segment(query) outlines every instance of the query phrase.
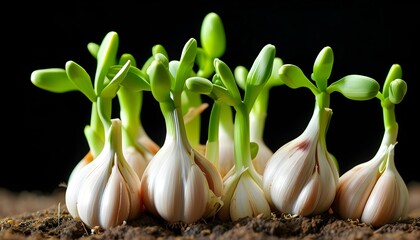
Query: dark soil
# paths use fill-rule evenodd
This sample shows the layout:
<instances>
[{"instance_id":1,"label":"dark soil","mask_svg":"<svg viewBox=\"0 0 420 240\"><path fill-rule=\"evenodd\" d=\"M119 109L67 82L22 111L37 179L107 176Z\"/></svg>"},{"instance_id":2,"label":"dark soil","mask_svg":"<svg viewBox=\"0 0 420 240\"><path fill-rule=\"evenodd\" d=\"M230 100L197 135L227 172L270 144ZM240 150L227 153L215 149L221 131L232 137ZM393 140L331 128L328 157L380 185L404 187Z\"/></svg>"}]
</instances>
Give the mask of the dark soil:
<instances>
[{"instance_id":1,"label":"dark soil","mask_svg":"<svg viewBox=\"0 0 420 240\"><path fill-rule=\"evenodd\" d=\"M420 239L420 184L413 183L408 185L410 193L410 211L409 218L403 221L386 225L376 228L356 220L341 219L333 214L327 213L310 217L292 217L278 213L273 213L271 219L256 218L246 218L233 222L223 222L217 219L209 219L200 221L194 224L185 225L181 224L176 225L170 224L159 218L145 213L136 220L127 222L120 226L106 230L98 229L89 229L80 221L74 220L68 212L64 203L64 190L60 189L48 195L34 192L15 193L0 189L0 239L87 239L212 239L348 239Z\"/></svg>"}]
</instances>

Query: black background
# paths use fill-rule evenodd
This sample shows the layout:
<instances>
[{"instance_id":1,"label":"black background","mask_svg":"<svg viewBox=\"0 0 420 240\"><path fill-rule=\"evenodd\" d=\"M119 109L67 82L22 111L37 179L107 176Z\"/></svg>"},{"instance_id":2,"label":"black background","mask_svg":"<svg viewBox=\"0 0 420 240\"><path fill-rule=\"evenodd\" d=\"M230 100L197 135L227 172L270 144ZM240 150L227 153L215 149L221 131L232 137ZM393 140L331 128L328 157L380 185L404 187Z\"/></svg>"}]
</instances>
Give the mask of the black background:
<instances>
[{"instance_id":1,"label":"black background","mask_svg":"<svg viewBox=\"0 0 420 240\"><path fill-rule=\"evenodd\" d=\"M58 4L37 3L23 4L15 2L3 8L1 19L2 25L2 57L1 83L2 129L0 186L16 191L28 190L51 191L62 182L66 182L71 171L89 149L82 130L90 121L90 101L79 92L53 93L35 87L30 81L31 72L38 69L55 67L64 68L67 61L72 60L84 67L93 78L97 63L85 48L89 42L100 43L108 31L117 31L120 41L119 54L130 52L140 62L145 61L151 54L152 46L159 43L165 47L172 59L179 59L182 48L190 37L199 39L201 23L207 13L214 12L219 14L224 24L227 40L227 49L222 59L233 69L237 64L250 68L255 58L264 45L269 43L275 45L277 54L284 62L298 65L309 77L316 56L323 47L331 46L334 52L335 60L330 83L348 74L360 74L370 76L382 84L392 64L397 63L403 67L403 79L408 83L408 92L402 103L396 106L397 120L400 126L395 156L397 168L406 182L419 181L419 134L417 117L419 106L416 92L419 86L419 15L415 2L395 1L367 1L347 3L343 1L328 2L322 1L279 1L271 3L260 1L251 4L223 2L167 3L156 1L144 3L117 2L94 4L68 1ZM332 93L331 106L334 112L327 135L328 150L337 157L342 173L354 165L368 160L376 153L383 135L382 110L378 99L360 102L348 100L339 93ZM308 89L292 89L282 86L271 89L269 108L264 137L268 146L274 150L300 134L308 122L313 110L314 97ZM162 144L165 132L165 127L159 108L150 93L146 93L142 113L142 122L147 132L157 143ZM203 116L203 140L206 136L207 110Z\"/></svg>"}]
</instances>

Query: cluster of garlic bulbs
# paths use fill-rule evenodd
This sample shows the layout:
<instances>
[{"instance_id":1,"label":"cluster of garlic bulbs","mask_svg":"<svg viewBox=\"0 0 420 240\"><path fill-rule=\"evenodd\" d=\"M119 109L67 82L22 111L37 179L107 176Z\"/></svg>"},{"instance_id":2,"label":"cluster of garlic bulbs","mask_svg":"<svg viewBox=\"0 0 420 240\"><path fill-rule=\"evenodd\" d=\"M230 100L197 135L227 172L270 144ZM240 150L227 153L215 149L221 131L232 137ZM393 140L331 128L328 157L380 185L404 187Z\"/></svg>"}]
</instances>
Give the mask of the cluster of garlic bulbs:
<instances>
[{"instance_id":1,"label":"cluster of garlic bulbs","mask_svg":"<svg viewBox=\"0 0 420 240\"><path fill-rule=\"evenodd\" d=\"M285 64L276 55L276 47L270 43L263 47L249 71L243 66L237 66L233 72L221 58L225 51L226 40L222 22L217 14L211 12L204 19L201 31L201 48L193 37L184 44L180 60L171 60L163 46L155 45L152 49L152 56L139 68L136 60L130 53L117 57L119 40L116 32L109 32L100 44L90 43L87 48L98 63L93 81L87 72L75 62L68 61L64 69L43 69L34 71L30 79L37 87L54 92L81 91L92 103L91 123L83 130L90 149L74 168L69 178L66 193L66 204L70 214L90 227L111 228L138 217L146 211L173 223L191 223L212 217L233 221L246 217L264 216L268 219L273 211L302 216L319 214L330 210L343 218L358 219L378 227L407 217L408 190L394 163L394 153L397 142L398 128L394 107L404 99L407 87L398 64L392 66L382 90L377 80L361 75L348 75L328 85L334 60L333 50L328 46L322 49L315 60L311 77L307 78L300 68L292 64ZM333 111L330 107L330 95L337 91L350 100L363 101L378 98L383 109L385 133L377 154L370 160L356 166L340 176L338 162L327 147L326 136ZM270 89L281 84L293 89L307 87L315 96L314 110L308 125L300 135L274 151L265 144L263 137ZM144 91L150 91L159 104L166 127L166 136L161 147L149 137L140 120ZM208 138L206 144L200 143L201 113L211 105L202 102L201 95L206 95L214 100L208 126ZM113 98L119 98L120 118L111 118Z\"/></svg>"}]
</instances>

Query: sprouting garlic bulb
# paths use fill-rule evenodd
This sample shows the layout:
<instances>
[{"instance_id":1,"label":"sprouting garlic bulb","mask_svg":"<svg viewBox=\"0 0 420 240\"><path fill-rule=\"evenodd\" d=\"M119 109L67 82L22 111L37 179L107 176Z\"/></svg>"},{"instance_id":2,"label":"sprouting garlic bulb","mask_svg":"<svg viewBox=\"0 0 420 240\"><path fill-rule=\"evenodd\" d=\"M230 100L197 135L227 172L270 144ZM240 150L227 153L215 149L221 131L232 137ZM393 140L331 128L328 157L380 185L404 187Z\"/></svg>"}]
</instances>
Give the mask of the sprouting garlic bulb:
<instances>
[{"instance_id":1,"label":"sprouting garlic bulb","mask_svg":"<svg viewBox=\"0 0 420 240\"><path fill-rule=\"evenodd\" d=\"M67 187L65 198L67 207L70 214L76 219L80 219L87 225L92 228L98 226L105 229L119 225L125 221L135 218L143 211L143 207L140 196L140 180L135 172L125 159L122 150L121 123L119 119L113 119L107 134L107 139L103 148L99 155L91 162L79 170L75 172Z\"/></svg>"},{"instance_id":2,"label":"sprouting garlic bulb","mask_svg":"<svg viewBox=\"0 0 420 240\"><path fill-rule=\"evenodd\" d=\"M270 217L271 213L271 208L269 203L264 195L262 188L262 182L261 175L258 174L252 165L249 168L245 169L241 172L231 171L225 176L224 181L225 191L223 198L224 205L218 213L218 216L223 220L229 221L230 220L235 221L241 218L252 216L257 217L255 216L261 215L266 218Z\"/></svg>"},{"instance_id":3,"label":"sprouting garlic bulb","mask_svg":"<svg viewBox=\"0 0 420 240\"><path fill-rule=\"evenodd\" d=\"M176 110L173 110L171 115L166 115L168 121L173 122L173 126L175 130L174 134L167 134L163 145L149 163L144 172L141 181L141 193L144 204L147 210L169 222L175 222L192 223L202 218L206 218L214 215L218 210L222 203L220 199L223 189L223 185L221 177L214 165L209 161L200 153L186 143L182 136L179 124Z\"/></svg>"},{"instance_id":4,"label":"sprouting garlic bulb","mask_svg":"<svg viewBox=\"0 0 420 240\"><path fill-rule=\"evenodd\" d=\"M339 177L337 168L333 157L327 150L325 140L322 136L321 129L326 129L321 124L327 124L331 116L331 109L320 109L316 106L312 117L304 132L298 137L278 149L268 161L263 176L263 189L267 198L273 205L280 212L304 216L322 213L329 209L334 199L337 187Z\"/></svg>"},{"instance_id":5,"label":"sprouting garlic bulb","mask_svg":"<svg viewBox=\"0 0 420 240\"><path fill-rule=\"evenodd\" d=\"M354 167L345 173L340 177L337 193L333 206L333 210L339 215L344 218L355 219L360 219L362 222L369 223L376 227L403 219L407 216L408 210L408 202L409 194L405 183L395 167L394 158L394 152L395 144L385 145L383 144L376 155L369 161L360 164ZM386 161L385 169L381 168Z\"/></svg>"}]
</instances>

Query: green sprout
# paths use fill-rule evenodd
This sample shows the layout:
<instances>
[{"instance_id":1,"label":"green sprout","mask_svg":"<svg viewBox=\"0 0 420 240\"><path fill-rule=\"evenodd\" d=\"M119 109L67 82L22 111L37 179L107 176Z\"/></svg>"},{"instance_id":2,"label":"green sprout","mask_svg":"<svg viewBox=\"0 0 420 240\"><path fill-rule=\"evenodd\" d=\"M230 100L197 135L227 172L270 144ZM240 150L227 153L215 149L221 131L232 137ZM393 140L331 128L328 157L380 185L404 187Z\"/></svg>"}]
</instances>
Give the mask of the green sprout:
<instances>
[{"instance_id":1,"label":"green sprout","mask_svg":"<svg viewBox=\"0 0 420 240\"><path fill-rule=\"evenodd\" d=\"M337 190L337 194L333 203L332 208L341 218L357 219L377 227L403 219L407 218L409 201L409 193L406 185L399 173L395 165L395 147L397 143L398 127L395 112L395 105L401 103L407 91L407 83L402 79L402 71L399 64L393 64L390 69L383 86L382 92L378 92L376 96L380 101L383 113L384 131L383 138L376 154L369 160L356 165L341 176Z\"/></svg>"}]
</instances>

